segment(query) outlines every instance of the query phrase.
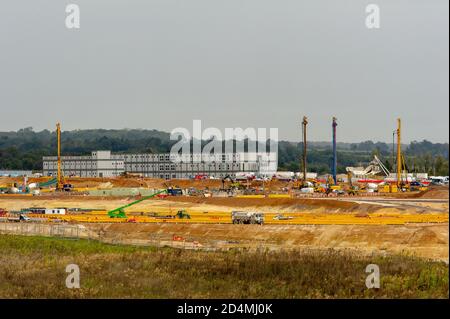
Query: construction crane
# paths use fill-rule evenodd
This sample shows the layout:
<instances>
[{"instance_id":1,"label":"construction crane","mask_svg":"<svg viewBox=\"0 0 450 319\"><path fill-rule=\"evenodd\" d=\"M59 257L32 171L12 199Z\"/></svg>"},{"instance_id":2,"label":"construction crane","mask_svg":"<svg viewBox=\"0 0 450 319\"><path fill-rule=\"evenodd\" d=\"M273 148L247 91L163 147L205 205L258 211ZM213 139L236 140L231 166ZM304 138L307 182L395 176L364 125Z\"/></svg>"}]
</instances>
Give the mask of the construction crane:
<instances>
[{"instance_id":1,"label":"construction crane","mask_svg":"<svg viewBox=\"0 0 450 319\"><path fill-rule=\"evenodd\" d=\"M402 176L402 175L405 169L406 171L406 166L404 160L404 158L401 151L401 120L399 117L397 120L398 125L397 132L397 186L400 190L402 188L404 184Z\"/></svg>"},{"instance_id":2,"label":"construction crane","mask_svg":"<svg viewBox=\"0 0 450 319\"><path fill-rule=\"evenodd\" d=\"M390 175L390 171L387 168L378 157L379 156L374 155L374 162L380 167L382 171L385 175L385 176L389 176Z\"/></svg>"},{"instance_id":3,"label":"construction crane","mask_svg":"<svg viewBox=\"0 0 450 319\"><path fill-rule=\"evenodd\" d=\"M112 218L127 218L127 216L124 210L124 209L139 203L143 201L151 198L163 193L167 193L167 189L165 189L151 195L143 197L137 200L125 205L112 210L108 211L108 216Z\"/></svg>"},{"instance_id":4,"label":"construction crane","mask_svg":"<svg viewBox=\"0 0 450 319\"><path fill-rule=\"evenodd\" d=\"M62 178L61 167L61 133L60 122L56 124L57 144L57 181L56 190L58 191L62 191L64 187L63 176Z\"/></svg>"},{"instance_id":5,"label":"construction crane","mask_svg":"<svg viewBox=\"0 0 450 319\"><path fill-rule=\"evenodd\" d=\"M307 166L307 161L306 157L307 153L307 146L306 131L308 122L306 116L304 116L303 119L302 123L303 139L303 153L302 162L303 172L303 178L302 183L304 188L306 185L307 169L306 164Z\"/></svg>"},{"instance_id":6,"label":"construction crane","mask_svg":"<svg viewBox=\"0 0 450 319\"><path fill-rule=\"evenodd\" d=\"M337 118L333 116L332 121L332 128L333 142L332 140L333 146L333 161L332 172L334 183L335 184L337 184L337 156L336 137L336 133L337 121L336 123Z\"/></svg>"}]
</instances>

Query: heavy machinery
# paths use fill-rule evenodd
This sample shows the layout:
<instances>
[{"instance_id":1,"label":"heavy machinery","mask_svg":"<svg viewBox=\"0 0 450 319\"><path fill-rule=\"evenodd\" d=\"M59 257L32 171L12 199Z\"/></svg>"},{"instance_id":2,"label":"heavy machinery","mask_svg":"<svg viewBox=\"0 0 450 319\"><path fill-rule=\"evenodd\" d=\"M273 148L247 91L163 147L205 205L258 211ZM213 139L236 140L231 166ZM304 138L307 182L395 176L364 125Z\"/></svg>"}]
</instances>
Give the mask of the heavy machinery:
<instances>
[{"instance_id":1,"label":"heavy machinery","mask_svg":"<svg viewBox=\"0 0 450 319\"><path fill-rule=\"evenodd\" d=\"M272 220L289 220L293 219L293 216L286 216L282 214L278 214L272 218L274 219Z\"/></svg>"},{"instance_id":2,"label":"heavy machinery","mask_svg":"<svg viewBox=\"0 0 450 319\"><path fill-rule=\"evenodd\" d=\"M327 187L325 191L325 192L327 195L334 192L338 193L338 195L342 195L343 193L343 192L340 185L336 184L334 179L333 175L329 175L327 179Z\"/></svg>"},{"instance_id":3,"label":"heavy machinery","mask_svg":"<svg viewBox=\"0 0 450 319\"><path fill-rule=\"evenodd\" d=\"M307 162L307 137L306 139L307 133L306 135L308 121L306 116L304 116L302 121L303 149L302 164L303 170L302 183L300 188L302 187L306 187L307 175L307 166L306 168Z\"/></svg>"},{"instance_id":4,"label":"heavy machinery","mask_svg":"<svg viewBox=\"0 0 450 319\"><path fill-rule=\"evenodd\" d=\"M349 186L348 194L351 195L358 195L359 193L359 188L355 185L353 184L352 179L353 175L351 171L349 169L347 172L347 175Z\"/></svg>"},{"instance_id":5,"label":"heavy machinery","mask_svg":"<svg viewBox=\"0 0 450 319\"><path fill-rule=\"evenodd\" d=\"M232 217L232 223L235 224L258 224L262 225L264 222L264 215L261 213L257 212L237 211L232 211L231 215Z\"/></svg>"},{"instance_id":6,"label":"heavy machinery","mask_svg":"<svg viewBox=\"0 0 450 319\"><path fill-rule=\"evenodd\" d=\"M233 189L239 189L244 188L242 184L239 182L234 180L230 175L226 175L222 180L222 190L226 191L230 191ZM232 184L230 184L230 188L226 189L225 188L225 182L228 181Z\"/></svg>"},{"instance_id":7,"label":"heavy machinery","mask_svg":"<svg viewBox=\"0 0 450 319\"><path fill-rule=\"evenodd\" d=\"M337 118L333 116L332 121L332 134L333 138L332 142L333 146L333 159L332 172L334 183L335 184L337 184L337 154L336 137L336 133L337 121L336 123Z\"/></svg>"},{"instance_id":8,"label":"heavy machinery","mask_svg":"<svg viewBox=\"0 0 450 319\"><path fill-rule=\"evenodd\" d=\"M181 188L179 188L169 187L167 190L167 194L170 196L179 196L183 195L183 192Z\"/></svg>"},{"instance_id":9,"label":"heavy machinery","mask_svg":"<svg viewBox=\"0 0 450 319\"><path fill-rule=\"evenodd\" d=\"M112 218L127 218L127 216L124 210L125 209L129 207L156 196L163 193L167 193L167 189L165 189L151 195L143 197L137 200L125 205L112 210L108 211L108 216Z\"/></svg>"},{"instance_id":10,"label":"heavy machinery","mask_svg":"<svg viewBox=\"0 0 450 319\"><path fill-rule=\"evenodd\" d=\"M402 172L401 147L401 120L399 117L397 120L398 124L397 133L397 187L400 189L402 189L403 184L401 176Z\"/></svg>"},{"instance_id":11,"label":"heavy machinery","mask_svg":"<svg viewBox=\"0 0 450 319\"><path fill-rule=\"evenodd\" d=\"M190 213L189 215L185 210L179 210L175 216L177 217L175 218L184 219L191 219Z\"/></svg>"},{"instance_id":12,"label":"heavy machinery","mask_svg":"<svg viewBox=\"0 0 450 319\"><path fill-rule=\"evenodd\" d=\"M57 144L57 179L56 190L61 192L64 188L64 183L62 174L61 169L61 133L60 122L56 124Z\"/></svg>"},{"instance_id":13,"label":"heavy machinery","mask_svg":"<svg viewBox=\"0 0 450 319\"><path fill-rule=\"evenodd\" d=\"M72 191L73 189L73 185L68 183L64 183L63 186L62 190L68 192Z\"/></svg>"},{"instance_id":14,"label":"heavy machinery","mask_svg":"<svg viewBox=\"0 0 450 319\"><path fill-rule=\"evenodd\" d=\"M40 188L50 186L57 184L57 178L52 178L54 179L51 179L45 182L39 183L38 182L38 187Z\"/></svg>"},{"instance_id":15,"label":"heavy machinery","mask_svg":"<svg viewBox=\"0 0 450 319\"><path fill-rule=\"evenodd\" d=\"M396 131L397 133L397 175L397 186L398 190L402 190L406 189L405 186L407 186L408 181L407 176L407 171L405 162L404 157L401 150L401 119L399 118L397 119L398 127Z\"/></svg>"}]
</instances>

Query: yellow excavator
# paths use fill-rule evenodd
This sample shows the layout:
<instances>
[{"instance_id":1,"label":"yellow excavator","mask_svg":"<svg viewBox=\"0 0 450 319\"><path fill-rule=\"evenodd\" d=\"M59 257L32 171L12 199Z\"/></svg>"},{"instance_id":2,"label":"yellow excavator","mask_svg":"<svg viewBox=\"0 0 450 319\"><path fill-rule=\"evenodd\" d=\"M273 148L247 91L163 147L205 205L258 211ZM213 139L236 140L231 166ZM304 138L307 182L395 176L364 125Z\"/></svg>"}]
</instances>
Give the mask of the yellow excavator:
<instances>
[{"instance_id":1,"label":"yellow excavator","mask_svg":"<svg viewBox=\"0 0 450 319\"><path fill-rule=\"evenodd\" d=\"M222 180L222 190L227 191L229 191L233 189L239 189L243 188L243 185L241 183L234 180L233 179L230 175L226 175ZM232 184L230 184L230 188L226 189L225 188L225 182L228 181Z\"/></svg>"},{"instance_id":2,"label":"yellow excavator","mask_svg":"<svg viewBox=\"0 0 450 319\"><path fill-rule=\"evenodd\" d=\"M357 195L359 194L359 190L358 186L354 185L352 181L352 179L353 175L351 171L347 171L347 175L349 186L348 194L351 195Z\"/></svg>"}]
</instances>

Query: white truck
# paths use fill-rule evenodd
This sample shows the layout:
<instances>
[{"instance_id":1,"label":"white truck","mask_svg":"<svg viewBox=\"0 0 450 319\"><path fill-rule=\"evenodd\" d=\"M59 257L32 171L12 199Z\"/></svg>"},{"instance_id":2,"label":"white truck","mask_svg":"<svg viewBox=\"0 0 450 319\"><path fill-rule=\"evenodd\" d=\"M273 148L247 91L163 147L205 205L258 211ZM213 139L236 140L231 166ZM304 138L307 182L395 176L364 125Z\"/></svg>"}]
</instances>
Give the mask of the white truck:
<instances>
[{"instance_id":1,"label":"white truck","mask_svg":"<svg viewBox=\"0 0 450 319\"><path fill-rule=\"evenodd\" d=\"M232 211L231 215L232 217L232 223L235 224L258 224L262 225L264 222L264 214L259 212L236 211L235 211Z\"/></svg>"}]
</instances>

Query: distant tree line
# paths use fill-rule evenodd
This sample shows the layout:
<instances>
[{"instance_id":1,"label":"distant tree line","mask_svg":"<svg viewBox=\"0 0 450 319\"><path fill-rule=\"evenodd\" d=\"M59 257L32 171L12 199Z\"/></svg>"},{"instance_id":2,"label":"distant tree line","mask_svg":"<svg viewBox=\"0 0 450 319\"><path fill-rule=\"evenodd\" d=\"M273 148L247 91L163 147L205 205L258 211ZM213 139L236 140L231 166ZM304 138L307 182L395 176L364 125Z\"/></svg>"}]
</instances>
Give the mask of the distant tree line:
<instances>
[{"instance_id":1,"label":"distant tree line","mask_svg":"<svg viewBox=\"0 0 450 319\"><path fill-rule=\"evenodd\" d=\"M116 130L93 129L85 130L63 131L61 135L63 155L86 155L95 150L110 150L115 153L152 153L169 152L176 141L170 140L170 134L156 130L128 129ZM30 127L13 132L0 132L0 169L11 169L42 170L42 156L56 155L56 133L46 130L36 132ZM426 172L432 175L449 175L449 143L434 143L424 140L420 142L416 141L402 147L407 168L412 172ZM385 164L388 169L392 171L393 157L393 146L395 151L396 145L380 142L365 141L358 143L337 143L338 167L338 173L345 173L345 166L366 166L376 154ZM320 174L329 173L332 161L332 155L331 142L308 142L307 147L307 163L308 171L316 172ZM279 170L294 171L299 171L303 147L302 143L280 141L278 144ZM206 144L208 140L201 143Z\"/></svg>"}]
</instances>

